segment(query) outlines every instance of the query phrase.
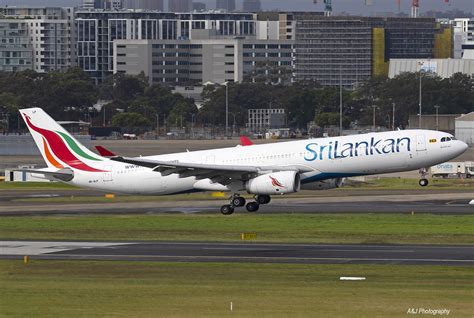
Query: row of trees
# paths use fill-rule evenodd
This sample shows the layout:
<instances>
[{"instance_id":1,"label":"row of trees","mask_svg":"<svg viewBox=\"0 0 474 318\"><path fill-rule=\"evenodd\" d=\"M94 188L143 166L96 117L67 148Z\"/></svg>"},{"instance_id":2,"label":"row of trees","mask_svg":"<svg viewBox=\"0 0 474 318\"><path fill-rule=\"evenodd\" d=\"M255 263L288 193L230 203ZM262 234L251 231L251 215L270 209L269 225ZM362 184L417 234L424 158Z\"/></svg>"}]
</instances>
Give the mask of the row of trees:
<instances>
[{"instance_id":1,"label":"row of trees","mask_svg":"<svg viewBox=\"0 0 474 318\"><path fill-rule=\"evenodd\" d=\"M234 84L229 87L229 111L237 115L239 125L246 121L247 110L253 108L284 108L288 115L288 123L290 127L300 128L304 129L309 121L313 120L320 126L339 125L340 93L339 88L327 87L322 87L313 82L297 82L290 86L272 85L257 83L250 83ZM404 73L392 79L384 77L374 77L354 90L342 90L343 110L343 124L346 128L352 124L367 125L372 124L373 108L376 107L376 121L380 126L392 127L392 110L395 103L395 127L405 127L408 123L409 114L418 114L419 104L419 73ZM437 105L441 114L458 114L474 111L474 94L471 77L458 73L449 78L445 79L429 74L422 74L422 114L433 114ZM208 86L204 89L203 96L206 101L199 113L201 118L209 122L222 123L225 117L225 87Z\"/></svg>"},{"instance_id":2,"label":"row of trees","mask_svg":"<svg viewBox=\"0 0 474 318\"><path fill-rule=\"evenodd\" d=\"M168 88L155 84L150 86L145 75L131 76L120 74L113 75L97 86L83 71L75 67L64 72L56 72L41 74L30 71L14 73L0 73L0 113L9 113L9 127L15 127L19 125L18 109L24 107L42 107L55 118L59 120L78 120L91 121L93 125L99 126L104 122L109 125L133 128L148 128L155 127L158 119L169 127L193 123L197 125L220 126L225 125L226 87L209 85L204 88L202 95L204 102L203 107L198 110L193 100L171 92ZM276 84L272 81L262 81L255 83L228 83L229 122L238 126L246 126L248 109L259 108L282 108L286 110L289 127L305 129L310 121L314 121L320 126L339 125L340 88L322 87L314 82L297 82L290 85ZM409 114L418 114L419 92L419 73L404 73L392 79L384 77L374 77L355 89L342 91L343 107L343 125L348 128L351 124L371 125L373 108L377 109L377 125L391 127L392 105L396 104L395 125L399 127L406 127ZM458 73L447 79L427 74L422 74L422 114L431 114L435 112L435 105L440 106L439 111L442 114L465 113L474 111L474 93L470 77ZM91 108L100 100L105 100L105 112Z\"/></svg>"}]
</instances>

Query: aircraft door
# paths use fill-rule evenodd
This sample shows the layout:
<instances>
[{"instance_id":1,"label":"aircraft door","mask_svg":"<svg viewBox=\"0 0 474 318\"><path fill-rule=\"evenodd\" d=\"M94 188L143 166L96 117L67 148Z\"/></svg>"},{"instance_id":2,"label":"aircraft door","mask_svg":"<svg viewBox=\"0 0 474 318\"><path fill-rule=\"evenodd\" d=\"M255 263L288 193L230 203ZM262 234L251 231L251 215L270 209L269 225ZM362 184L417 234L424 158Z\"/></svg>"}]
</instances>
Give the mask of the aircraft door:
<instances>
[{"instance_id":1,"label":"aircraft door","mask_svg":"<svg viewBox=\"0 0 474 318\"><path fill-rule=\"evenodd\" d=\"M417 141L416 148L417 151L426 151L426 139L424 135L417 135L416 140Z\"/></svg>"},{"instance_id":2,"label":"aircraft door","mask_svg":"<svg viewBox=\"0 0 474 318\"><path fill-rule=\"evenodd\" d=\"M206 159L206 163L209 164L214 164L215 162L215 156L213 155L209 156L207 156Z\"/></svg>"},{"instance_id":3,"label":"aircraft door","mask_svg":"<svg viewBox=\"0 0 474 318\"><path fill-rule=\"evenodd\" d=\"M105 166L104 169L105 172L103 172L103 180L104 182L108 182L113 181L112 172L112 166Z\"/></svg>"}]
</instances>

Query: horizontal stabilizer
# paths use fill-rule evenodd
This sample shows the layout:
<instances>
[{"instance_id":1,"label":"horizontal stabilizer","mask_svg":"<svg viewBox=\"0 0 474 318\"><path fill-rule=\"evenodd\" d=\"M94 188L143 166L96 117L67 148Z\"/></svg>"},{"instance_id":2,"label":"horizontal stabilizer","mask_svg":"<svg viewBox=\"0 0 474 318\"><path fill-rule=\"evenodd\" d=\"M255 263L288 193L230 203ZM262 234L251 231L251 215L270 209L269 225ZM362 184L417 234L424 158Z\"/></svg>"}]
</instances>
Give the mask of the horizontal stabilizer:
<instances>
[{"instance_id":1,"label":"horizontal stabilizer","mask_svg":"<svg viewBox=\"0 0 474 318\"><path fill-rule=\"evenodd\" d=\"M63 181L71 181L74 177L74 171L68 168L65 168L57 171L46 170L44 169L14 169L13 171L27 172L30 173L38 174L42 174L46 176L50 176L56 179Z\"/></svg>"},{"instance_id":2,"label":"horizontal stabilizer","mask_svg":"<svg viewBox=\"0 0 474 318\"><path fill-rule=\"evenodd\" d=\"M114 157L117 155L112 152L104 147L99 145L95 146L95 147L101 156L106 157Z\"/></svg>"}]
</instances>

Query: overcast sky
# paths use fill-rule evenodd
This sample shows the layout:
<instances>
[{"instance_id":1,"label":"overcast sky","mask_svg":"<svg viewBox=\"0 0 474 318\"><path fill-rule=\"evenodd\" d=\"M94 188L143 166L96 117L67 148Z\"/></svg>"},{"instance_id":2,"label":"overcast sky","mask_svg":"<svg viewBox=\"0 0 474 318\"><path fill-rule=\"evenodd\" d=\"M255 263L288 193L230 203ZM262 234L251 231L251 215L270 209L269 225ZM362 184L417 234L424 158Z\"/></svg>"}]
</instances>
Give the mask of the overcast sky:
<instances>
[{"instance_id":1,"label":"overcast sky","mask_svg":"<svg viewBox=\"0 0 474 318\"><path fill-rule=\"evenodd\" d=\"M335 13L344 11L356 15L369 15L378 12L397 12L398 9L396 0L372 0L373 5L369 6L364 6L364 0L333 0L333 9ZM316 5L313 4L313 0L260 0L265 9L295 10L296 11L303 10L310 11L323 11L324 6L321 1ZM441 11L450 10L456 8L468 12L474 13L474 0L449 0L449 4L445 4L445 0L420 0L420 11L435 10ZM80 0L0 0L0 6L5 5L24 5L47 6L75 6L83 2ZM401 0L402 5L401 10L408 13L410 9L411 0ZM215 5L215 0L198 0L204 2L212 9ZM242 0L236 0L238 7L241 7Z\"/></svg>"}]
</instances>

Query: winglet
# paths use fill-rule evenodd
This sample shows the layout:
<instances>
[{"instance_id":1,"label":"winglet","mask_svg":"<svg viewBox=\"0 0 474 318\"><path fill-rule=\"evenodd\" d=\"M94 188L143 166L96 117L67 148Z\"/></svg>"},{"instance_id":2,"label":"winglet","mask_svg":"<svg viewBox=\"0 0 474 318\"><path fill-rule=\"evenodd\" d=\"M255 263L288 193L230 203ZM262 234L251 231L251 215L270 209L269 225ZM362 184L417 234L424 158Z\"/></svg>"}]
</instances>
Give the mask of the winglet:
<instances>
[{"instance_id":1,"label":"winglet","mask_svg":"<svg viewBox=\"0 0 474 318\"><path fill-rule=\"evenodd\" d=\"M253 145L253 142L245 136L240 136L240 142L242 146L249 146Z\"/></svg>"},{"instance_id":2,"label":"winglet","mask_svg":"<svg viewBox=\"0 0 474 318\"><path fill-rule=\"evenodd\" d=\"M104 147L99 145L95 146L95 147L101 156L108 157L114 157L117 155L112 152Z\"/></svg>"}]
</instances>

